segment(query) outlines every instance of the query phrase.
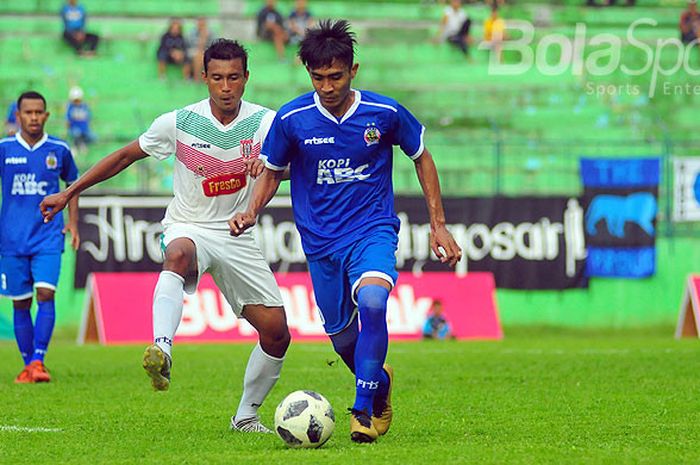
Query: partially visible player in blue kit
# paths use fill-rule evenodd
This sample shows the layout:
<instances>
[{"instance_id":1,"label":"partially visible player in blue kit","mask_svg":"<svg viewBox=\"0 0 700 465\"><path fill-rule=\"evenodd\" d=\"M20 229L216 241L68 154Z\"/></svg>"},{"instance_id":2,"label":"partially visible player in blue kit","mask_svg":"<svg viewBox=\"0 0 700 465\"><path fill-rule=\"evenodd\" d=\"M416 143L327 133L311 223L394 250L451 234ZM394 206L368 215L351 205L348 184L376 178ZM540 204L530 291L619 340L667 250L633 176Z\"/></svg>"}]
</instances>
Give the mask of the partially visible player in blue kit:
<instances>
[{"instance_id":1,"label":"partially visible player in blue kit","mask_svg":"<svg viewBox=\"0 0 700 465\"><path fill-rule=\"evenodd\" d=\"M351 439L356 442L372 442L388 431L392 419L391 394L393 371L385 362L388 345L386 310L389 294L398 276L395 257L400 223L394 211L392 179L393 146L397 145L413 160L429 211L431 223L430 247L442 262L454 266L461 257L461 250L446 227L436 166L423 141L424 128L409 111L390 98L370 92L351 89L351 83L359 68L354 59L355 39L347 21L321 21L319 28L309 30L300 45L299 56L309 73L315 91L303 95L284 105L277 114L262 150L267 159L265 172L256 185L247 210L234 216L229 223L234 236L255 224L258 214L274 195L288 166L290 171L292 206L306 256L318 306L322 313L325 329L338 353L356 377L356 399L351 411Z\"/></svg>"},{"instance_id":2,"label":"partially visible player in blue kit","mask_svg":"<svg viewBox=\"0 0 700 465\"><path fill-rule=\"evenodd\" d=\"M17 119L21 130L13 136L0 140L0 181L2 185L2 205L0 209L0 293L13 300L15 337L25 366L14 382L21 383L49 382L52 378L43 363L54 327L55 317L55 291L59 277L65 232L71 232L71 246L77 250L79 243L78 226L78 201L76 196L69 205L69 219L65 227L62 217L52 223L44 223L39 207L44 196L61 191L59 181L63 180L67 185L77 179L78 171L68 145L63 141L44 133L44 126L49 116L46 110L46 101L42 95L34 91L23 93L18 100ZM33 323L30 311L34 294L36 289L37 309L36 319Z\"/></svg>"}]
</instances>

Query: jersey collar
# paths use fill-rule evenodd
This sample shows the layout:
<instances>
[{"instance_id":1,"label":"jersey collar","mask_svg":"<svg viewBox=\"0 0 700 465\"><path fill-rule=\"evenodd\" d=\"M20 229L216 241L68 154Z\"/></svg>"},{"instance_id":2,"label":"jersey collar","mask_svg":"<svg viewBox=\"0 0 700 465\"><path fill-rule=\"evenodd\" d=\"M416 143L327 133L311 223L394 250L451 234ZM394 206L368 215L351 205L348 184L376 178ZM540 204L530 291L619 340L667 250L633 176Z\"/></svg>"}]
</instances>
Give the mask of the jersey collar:
<instances>
[{"instance_id":1,"label":"jersey collar","mask_svg":"<svg viewBox=\"0 0 700 465\"><path fill-rule=\"evenodd\" d=\"M37 150L46 142L48 138L48 134L45 132L40 140L31 148L28 143L21 136L21 132L17 132L15 136L16 139L19 144L24 147L27 151L32 152Z\"/></svg>"},{"instance_id":2,"label":"jersey collar","mask_svg":"<svg viewBox=\"0 0 700 465\"><path fill-rule=\"evenodd\" d=\"M242 98L240 102L238 116L237 114L236 118L226 125L222 124L213 114L211 108L212 102L211 104L210 98L205 99L206 103L204 106L205 117L207 117L218 130L222 131L226 131L230 129L244 118L243 114L245 111L246 103Z\"/></svg>"},{"instance_id":3,"label":"jersey collar","mask_svg":"<svg viewBox=\"0 0 700 465\"><path fill-rule=\"evenodd\" d=\"M315 105L320 113L325 117L337 124L341 124L351 117L355 112L359 106L361 98L361 93L359 90L351 89L354 94L354 101L350 108L349 108L339 121L334 115L333 115L321 104L320 99L316 91L313 96Z\"/></svg>"}]
</instances>

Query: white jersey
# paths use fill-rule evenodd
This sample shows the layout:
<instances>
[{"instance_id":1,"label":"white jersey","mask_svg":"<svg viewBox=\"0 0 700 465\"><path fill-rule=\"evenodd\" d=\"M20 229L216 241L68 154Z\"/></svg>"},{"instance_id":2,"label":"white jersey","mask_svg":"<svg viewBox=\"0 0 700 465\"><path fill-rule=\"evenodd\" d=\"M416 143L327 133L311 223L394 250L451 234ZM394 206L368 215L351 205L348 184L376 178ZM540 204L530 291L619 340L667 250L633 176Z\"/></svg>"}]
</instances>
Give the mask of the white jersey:
<instances>
[{"instance_id":1,"label":"white jersey","mask_svg":"<svg viewBox=\"0 0 700 465\"><path fill-rule=\"evenodd\" d=\"M159 160L164 160L172 155L176 155L173 184L174 197L167 209L163 222L164 226L175 223L188 223L211 229L228 229L227 221L236 213L245 211L253 188L253 179L245 174L245 159L259 157L262 144L272 123L275 112L259 105L241 101L239 113L235 120L225 126L214 117L211 111L210 102L208 98L182 109L167 113L156 118L148 130L139 137L139 145L144 152Z\"/></svg>"}]
</instances>

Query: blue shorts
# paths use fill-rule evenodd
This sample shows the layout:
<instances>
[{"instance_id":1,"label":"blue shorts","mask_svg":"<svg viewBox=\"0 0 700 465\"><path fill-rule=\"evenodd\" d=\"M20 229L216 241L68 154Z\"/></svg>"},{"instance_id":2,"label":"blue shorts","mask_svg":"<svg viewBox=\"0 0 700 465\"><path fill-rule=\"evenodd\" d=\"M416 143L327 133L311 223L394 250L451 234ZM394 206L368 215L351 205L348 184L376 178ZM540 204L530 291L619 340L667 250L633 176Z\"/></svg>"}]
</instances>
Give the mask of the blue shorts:
<instances>
[{"instance_id":1,"label":"blue shorts","mask_svg":"<svg viewBox=\"0 0 700 465\"><path fill-rule=\"evenodd\" d=\"M0 259L0 293L14 300L21 300L33 297L33 289L39 287L55 290L58 282L61 264L61 253L41 254L29 256L5 256Z\"/></svg>"},{"instance_id":2,"label":"blue shorts","mask_svg":"<svg viewBox=\"0 0 700 465\"><path fill-rule=\"evenodd\" d=\"M382 278L394 286L398 277L395 255L398 243L398 236L392 227L381 227L344 249L308 263L309 270L313 283L315 298L320 311L326 333L330 335L337 334L347 327L353 320L357 311L355 294L361 280L370 277Z\"/></svg>"}]
</instances>

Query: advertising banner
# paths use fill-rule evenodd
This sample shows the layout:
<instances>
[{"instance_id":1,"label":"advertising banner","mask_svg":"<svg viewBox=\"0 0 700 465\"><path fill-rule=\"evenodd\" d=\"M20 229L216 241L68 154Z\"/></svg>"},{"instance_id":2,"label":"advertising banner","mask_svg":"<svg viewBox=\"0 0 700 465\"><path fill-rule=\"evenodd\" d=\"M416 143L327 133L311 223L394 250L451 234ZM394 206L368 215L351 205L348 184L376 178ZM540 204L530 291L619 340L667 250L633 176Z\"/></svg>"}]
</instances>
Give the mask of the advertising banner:
<instances>
[{"instance_id":1,"label":"advertising banner","mask_svg":"<svg viewBox=\"0 0 700 465\"><path fill-rule=\"evenodd\" d=\"M700 275L690 275L687 279L687 283L683 293L675 335L678 338L689 337L696 338L700 337Z\"/></svg>"},{"instance_id":2,"label":"advertising banner","mask_svg":"<svg viewBox=\"0 0 700 465\"><path fill-rule=\"evenodd\" d=\"M674 174L673 209L672 220L677 222L700 221L700 157L673 157Z\"/></svg>"},{"instance_id":3,"label":"advertising banner","mask_svg":"<svg viewBox=\"0 0 700 465\"><path fill-rule=\"evenodd\" d=\"M584 268L586 255L583 225L583 209L576 197L553 197L443 198L448 227L463 250L463 259L457 264L456 272L488 271L494 274L497 287L519 289L559 289L588 286ZM444 267L430 251L429 242L430 223L424 199L420 197L396 197L395 208L401 221L397 259L399 269L416 272L444 270Z\"/></svg>"},{"instance_id":4,"label":"advertising banner","mask_svg":"<svg viewBox=\"0 0 700 465\"><path fill-rule=\"evenodd\" d=\"M387 311L388 328L391 339L420 339L425 319L434 299L442 300L445 317L452 327L453 335L459 339L499 339L503 336L497 312L493 276L488 273L473 273L461 278L452 273L425 273L420 277L401 272L398 282L389 299ZM152 295L159 273L94 273L88 279L85 308L78 342L98 341L104 344L150 343L152 339ZM203 275L196 293L186 296L181 323L176 334L176 342L229 342L258 340L256 332L244 319L237 319L209 275ZM293 340L322 340L326 338L315 302L309 273L293 272L275 274L281 291Z\"/></svg>"},{"instance_id":5,"label":"advertising banner","mask_svg":"<svg viewBox=\"0 0 700 465\"><path fill-rule=\"evenodd\" d=\"M588 252L586 271L589 276L639 278L652 276L655 272L655 259L656 221L658 206L658 188L660 177L660 158L606 159L581 158L581 174L584 190L586 241Z\"/></svg>"},{"instance_id":6,"label":"advertising banner","mask_svg":"<svg viewBox=\"0 0 700 465\"><path fill-rule=\"evenodd\" d=\"M493 273L498 287L522 289L558 289L587 286L584 270L586 253L583 226L583 210L577 198L563 197L497 197L493 198L445 198L444 202L449 228L464 251L464 257L454 272L462 276L468 271L487 271ZM81 201L80 233L83 242L76 258L75 286L82 287L89 272L159 271L162 260L160 237L162 230L160 222L170 198L84 197ZM294 222L290 198L277 196L262 213L253 232L272 270L280 273L306 271L306 261ZM395 209L401 222L397 255L397 266L400 271L419 273L427 271L450 271L432 254L429 243L430 223L424 198L399 196L395 200Z\"/></svg>"}]
</instances>

